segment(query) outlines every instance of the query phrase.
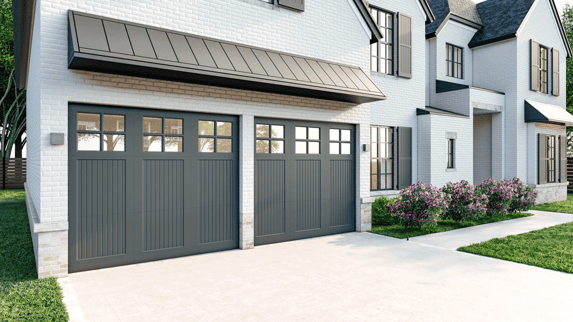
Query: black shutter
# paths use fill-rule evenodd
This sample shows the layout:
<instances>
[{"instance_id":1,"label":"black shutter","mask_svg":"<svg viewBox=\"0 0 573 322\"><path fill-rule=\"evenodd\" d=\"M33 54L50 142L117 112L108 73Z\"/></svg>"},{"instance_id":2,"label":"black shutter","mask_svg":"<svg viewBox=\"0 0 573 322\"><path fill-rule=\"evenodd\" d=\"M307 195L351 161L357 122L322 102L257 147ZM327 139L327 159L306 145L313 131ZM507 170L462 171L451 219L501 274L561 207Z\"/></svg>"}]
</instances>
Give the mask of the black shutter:
<instances>
[{"instance_id":1,"label":"black shutter","mask_svg":"<svg viewBox=\"0 0 573 322\"><path fill-rule=\"evenodd\" d=\"M278 0L278 5L284 7L292 9L299 11L304 11L305 9L305 0Z\"/></svg>"},{"instance_id":2,"label":"black shutter","mask_svg":"<svg viewBox=\"0 0 573 322\"><path fill-rule=\"evenodd\" d=\"M563 183L567 182L567 149L568 145L567 142L567 138L565 135L561 135L560 138L560 182Z\"/></svg>"},{"instance_id":3,"label":"black shutter","mask_svg":"<svg viewBox=\"0 0 573 322\"><path fill-rule=\"evenodd\" d=\"M540 72L539 67L540 69L539 59L540 61L539 52L539 45L540 44L531 39L531 52L530 56L531 60L530 65L531 73L531 77L530 82L532 91L540 91Z\"/></svg>"},{"instance_id":4,"label":"black shutter","mask_svg":"<svg viewBox=\"0 0 573 322\"><path fill-rule=\"evenodd\" d=\"M547 184L547 160L548 162L547 153L547 135L542 134L538 134L538 184Z\"/></svg>"},{"instance_id":5,"label":"black shutter","mask_svg":"<svg viewBox=\"0 0 573 322\"><path fill-rule=\"evenodd\" d=\"M399 127L398 130L398 189L404 189L412 184L412 128L406 127Z\"/></svg>"},{"instance_id":6,"label":"black shutter","mask_svg":"<svg viewBox=\"0 0 573 322\"><path fill-rule=\"evenodd\" d=\"M560 66L559 55L559 51L553 47L552 52L552 95L557 96L559 96L560 75L560 71L559 66Z\"/></svg>"},{"instance_id":7,"label":"black shutter","mask_svg":"<svg viewBox=\"0 0 573 322\"><path fill-rule=\"evenodd\" d=\"M402 13L398 13L398 76L406 78L412 78L412 20L411 16Z\"/></svg>"}]
</instances>

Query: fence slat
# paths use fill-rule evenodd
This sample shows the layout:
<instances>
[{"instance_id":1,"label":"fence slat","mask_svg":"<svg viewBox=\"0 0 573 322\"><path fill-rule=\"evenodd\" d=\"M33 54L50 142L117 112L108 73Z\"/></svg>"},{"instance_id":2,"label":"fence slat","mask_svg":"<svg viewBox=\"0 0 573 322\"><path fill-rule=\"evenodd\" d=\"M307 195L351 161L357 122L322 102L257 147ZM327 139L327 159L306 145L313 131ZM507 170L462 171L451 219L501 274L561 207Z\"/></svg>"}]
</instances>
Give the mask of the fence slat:
<instances>
[{"instance_id":1,"label":"fence slat","mask_svg":"<svg viewBox=\"0 0 573 322\"><path fill-rule=\"evenodd\" d=\"M0 157L0 188L9 189L23 189L26 178L26 158L11 158L1 159Z\"/></svg>"}]
</instances>

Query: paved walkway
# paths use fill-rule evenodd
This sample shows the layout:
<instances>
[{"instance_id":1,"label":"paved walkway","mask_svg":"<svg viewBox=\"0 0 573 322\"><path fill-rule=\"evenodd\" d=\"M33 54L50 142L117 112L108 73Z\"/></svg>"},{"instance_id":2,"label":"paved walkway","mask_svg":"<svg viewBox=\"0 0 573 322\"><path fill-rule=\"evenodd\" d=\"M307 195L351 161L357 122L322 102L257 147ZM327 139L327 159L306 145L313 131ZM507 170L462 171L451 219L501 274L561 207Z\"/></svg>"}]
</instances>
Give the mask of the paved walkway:
<instances>
[{"instance_id":1,"label":"paved walkway","mask_svg":"<svg viewBox=\"0 0 573 322\"><path fill-rule=\"evenodd\" d=\"M456 250L460 247L510 235L514 235L557 225L564 223L573 222L573 214L569 214L537 211L529 211L535 214L534 216L510 220L454 230L446 232L433 234L410 238L410 241L420 244L444 248L452 250Z\"/></svg>"},{"instance_id":2,"label":"paved walkway","mask_svg":"<svg viewBox=\"0 0 573 322\"><path fill-rule=\"evenodd\" d=\"M262 246L246 251L237 250L73 274L59 281L66 286L66 303L75 303L74 319L91 321L391 321L573 321L573 275L420 244L367 233L349 233L340 235Z\"/></svg>"}]
</instances>

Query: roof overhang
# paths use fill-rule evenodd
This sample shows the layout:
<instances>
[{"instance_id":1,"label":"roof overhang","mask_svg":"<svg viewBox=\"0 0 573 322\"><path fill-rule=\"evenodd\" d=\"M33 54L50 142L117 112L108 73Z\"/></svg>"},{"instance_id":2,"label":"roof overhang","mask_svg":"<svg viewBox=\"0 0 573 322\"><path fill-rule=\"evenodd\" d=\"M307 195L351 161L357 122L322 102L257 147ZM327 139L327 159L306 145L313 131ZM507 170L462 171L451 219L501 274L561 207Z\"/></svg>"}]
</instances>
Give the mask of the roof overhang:
<instances>
[{"instance_id":1,"label":"roof overhang","mask_svg":"<svg viewBox=\"0 0 573 322\"><path fill-rule=\"evenodd\" d=\"M426 14L426 18L427 18L426 22L427 24L432 23L436 19L427 0L420 0L419 2L422 7L422 8Z\"/></svg>"},{"instance_id":2,"label":"roof overhang","mask_svg":"<svg viewBox=\"0 0 573 322\"><path fill-rule=\"evenodd\" d=\"M435 31L430 33L427 33L425 37L426 39L430 39L436 37L447 24L449 20L457 22L469 27L476 29L476 32L484 27L483 26L483 25L473 22L470 20L453 13L450 12L444 19Z\"/></svg>"},{"instance_id":3,"label":"roof overhang","mask_svg":"<svg viewBox=\"0 0 573 322\"><path fill-rule=\"evenodd\" d=\"M383 37L382 33L378 27L371 14L367 4L362 1L364 0L353 0L360 13L368 27L372 31L372 35L370 43L375 43L381 41Z\"/></svg>"},{"instance_id":4,"label":"roof overhang","mask_svg":"<svg viewBox=\"0 0 573 322\"><path fill-rule=\"evenodd\" d=\"M417 108L416 113L418 116L425 115L436 115L461 118L469 119L469 116L453 112L438 108L427 106L423 109L421 108Z\"/></svg>"},{"instance_id":5,"label":"roof overhang","mask_svg":"<svg viewBox=\"0 0 573 322\"><path fill-rule=\"evenodd\" d=\"M364 103L382 100L387 98L362 69L357 67L260 48L128 22L73 11L69 11L69 68L72 69L183 82L222 87L356 103Z\"/></svg>"},{"instance_id":6,"label":"roof overhang","mask_svg":"<svg viewBox=\"0 0 573 322\"><path fill-rule=\"evenodd\" d=\"M13 0L12 4L13 16L14 45L15 49L15 55L16 83L19 89L26 87L29 67L29 63L31 51L34 19L36 0Z\"/></svg>"},{"instance_id":7,"label":"roof overhang","mask_svg":"<svg viewBox=\"0 0 573 322\"><path fill-rule=\"evenodd\" d=\"M559 106L542 103L529 100L525 100L525 122L537 122L555 124L569 126L573 126L573 116L565 109Z\"/></svg>"},{"instance_id":8,"label":"roof overhang","mask_svg":"<svg viewBox=\"0 0 573 322\"><path fill-rule=\"evenodd\" d=\"M558 8L556 5L554 0L549 0L559 29L560 31L561 37L562 39L567 52L567 58L573 57L573 53L562 22L560 16Z\"/></svg>"}]
</instances>

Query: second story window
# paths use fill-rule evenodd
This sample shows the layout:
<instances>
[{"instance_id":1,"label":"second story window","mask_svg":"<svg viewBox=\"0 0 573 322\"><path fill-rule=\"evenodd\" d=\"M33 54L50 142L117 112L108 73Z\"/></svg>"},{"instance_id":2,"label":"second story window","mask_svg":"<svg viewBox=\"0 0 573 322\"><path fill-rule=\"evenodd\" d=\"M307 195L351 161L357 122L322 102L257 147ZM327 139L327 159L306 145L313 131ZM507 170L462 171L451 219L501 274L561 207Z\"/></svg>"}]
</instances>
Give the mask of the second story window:
<instances>
[{"instance_id":1,"label":"second story window","mask_svg":"<svg viewBox=\"0 0 573 322\"><path fill-rule=\"evenodd\" d=\"M393 31L394 27L393 20L394 15L390 13L377 8L371 7L370 10L375 22L376 22L384 37L380 42L371 44L371 70L374 71L392 75L394 74L393 61Z\"/></svg>"},{"instance_id":2,"label":"second story window","mask_svg":"<svg viewBox=\"0 0 573 322\"><path fill-rule=\"evenodd\" d=\"M540 66L540 89L542 93L548 93L548 67L549 65L548 48L544 47L545 46L540 46Z\"/></svg>"},{"instance_id":3,"label":"second story window","mask_svg":"<svg viewBox=\"0 0 573 322\"><path fill-rule=\"evenodd\" d=\"M447 50L447 54L446 58L447 62L447 76L456 78L463 79L463 48L450 44L446 44Z\"/></svg>"}]
</instances>

